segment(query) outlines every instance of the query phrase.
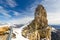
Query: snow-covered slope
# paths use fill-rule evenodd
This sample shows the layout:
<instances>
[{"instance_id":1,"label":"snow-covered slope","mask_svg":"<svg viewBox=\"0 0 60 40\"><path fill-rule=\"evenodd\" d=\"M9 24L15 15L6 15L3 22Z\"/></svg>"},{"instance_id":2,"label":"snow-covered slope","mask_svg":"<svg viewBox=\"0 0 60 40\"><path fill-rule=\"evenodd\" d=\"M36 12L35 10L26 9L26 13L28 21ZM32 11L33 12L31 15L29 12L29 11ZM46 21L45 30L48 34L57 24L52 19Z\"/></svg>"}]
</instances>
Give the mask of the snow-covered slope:
<instances>
[{"instance_id":1,"label":"snow-covered slope","mask_svg":"<svg viewBox=\"0 0 60 40\"><path fill-rule=\"evenodd\" d=\"M53 26L52 28L52 32L56 32L57 30L57 28L56 30Z\"/></svg>"},{"instance_id":2,"label":"snow-covered slope","mask_svg":"<svg viewBox=\"0 0 60 40\"><path fill-rule=\"evenodd\" d=\"M13 28L13 33L17 34L16 35L16 38L12 38L12 40L27 40L29 39L25 38L21 35L22 29L26 26L28 26L26 25L24 26L23 26L20 28Z\"/></svg>"},{"instance_id":3,"label":"snow-covered slope","mask_svg":"<svg viewBox=\"0 0 60 40\"><path fill-rule=\"evenodd\" d=\"M28 24L23 26L19 28L15 28L14 26L13 30L13 34L14 32L16 34L16 38L12 38L12 40L27 40L29 39L25 38L21 35L22 29L28 25L29 23ZM52 32L56 32L57 30L56 29L52 27Z\"/></svg>"}]
</instances>

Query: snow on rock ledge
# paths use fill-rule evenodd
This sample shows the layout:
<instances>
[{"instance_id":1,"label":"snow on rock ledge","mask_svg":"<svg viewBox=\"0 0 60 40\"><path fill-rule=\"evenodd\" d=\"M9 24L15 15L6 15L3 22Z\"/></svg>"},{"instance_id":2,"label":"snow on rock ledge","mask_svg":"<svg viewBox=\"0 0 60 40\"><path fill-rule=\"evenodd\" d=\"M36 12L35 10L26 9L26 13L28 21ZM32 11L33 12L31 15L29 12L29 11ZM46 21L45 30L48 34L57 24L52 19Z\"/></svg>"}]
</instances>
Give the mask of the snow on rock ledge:
<instances>
[{"instance_id":1,"label":"snow on rock ledge","mask_svg":"<svg viewBox=\"0 0 60 40\"><path fill-rule=\"evenodd\" d=\"M16 35L16 38L12 38L12 40L29 40L25 38L24 38L21 34L23 28L27 26L26 24L25 26L23 26L20 28L13 28L13 33L17 34Z\"/></svg>"}]
</instances>

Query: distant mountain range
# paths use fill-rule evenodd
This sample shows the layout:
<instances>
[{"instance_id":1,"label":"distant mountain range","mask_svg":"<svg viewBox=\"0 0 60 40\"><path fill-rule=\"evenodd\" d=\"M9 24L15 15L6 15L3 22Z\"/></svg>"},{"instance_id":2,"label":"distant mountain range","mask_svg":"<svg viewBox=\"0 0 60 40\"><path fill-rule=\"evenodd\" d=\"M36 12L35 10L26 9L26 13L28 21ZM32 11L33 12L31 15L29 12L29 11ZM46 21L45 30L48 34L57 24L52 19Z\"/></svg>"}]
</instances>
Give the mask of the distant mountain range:
<instances>
[{"instance_id":1,"label":"distant mountain range","mask_svg":"<svg viewBox=\"0 0 60 40\"><path fill-rule=\"evenodd\" d=\"M49 25L57 29L60 29L60 25Z\"/></svg>"},{"instance_id":2,"label":"distant mountain range","mask_svg":"<svg viewBox=\"0 0 60 40\"><path fill-rule=\"evenodd\" d=\"M13 25L9 25L14 28L19 28L25 25L26 24L15 24Z\"/></svg>"},{"instance_id":3,"label":"distant mountain range","mask_svg":"<svg viewBox=\"0 0 60 40\"><path fill-rule=\"evenodd\" d=\"M14 27L17 28L24 26L26 24L14 24ZM57 29L60 29L60 25L49 25Z\"/></svg>"}]
</instances>

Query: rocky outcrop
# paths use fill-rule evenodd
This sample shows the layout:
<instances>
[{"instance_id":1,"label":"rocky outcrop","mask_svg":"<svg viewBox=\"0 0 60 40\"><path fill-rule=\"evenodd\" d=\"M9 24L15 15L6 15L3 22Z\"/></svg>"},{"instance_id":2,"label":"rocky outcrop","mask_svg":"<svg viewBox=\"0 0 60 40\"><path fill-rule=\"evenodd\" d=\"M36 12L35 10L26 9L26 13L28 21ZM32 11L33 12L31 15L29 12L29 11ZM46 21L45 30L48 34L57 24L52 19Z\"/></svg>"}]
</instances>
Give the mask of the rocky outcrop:
<instances>
[{"instance_id":1,"label":"rocky outcrop","mask_svg":"<svg viewBox=\"0 0 60 40\"><path fill-rule=\"evenodd\" d=\"M16 34L14 33L12 33L12 38L16 38Z\"/></svg>"},{"instance_id":2,"label":"rocky outcrop","mask_svg":"<svg viewBox=\"0 0 60 40\"><path fill-rule=\"evenodd\" d=\"M7 40L9 35L10 29L8 26L3 26L1 27L0 28L0 40Z\"/></svg>"},{"instance_id":3,"label":"rocky outcrop","mask_svg":"<svg viewBox=\"0 0 60 40\"><path fill-rule=\"evenodd\" d=\"M5 27L0 27L0 35L2 35L6 33L9 33L10 28L7 26L3 26Z\"/></svg>"},{"instance_id":4,"label":"rocky outcrop","mask_svg":"<svg viewBox=\"0 0 60 40\"><path fill-rule=\"evenodd\" d=\"M0 40L7 40L8 36L10 35L8 34L3 34L5 35L0 35Z\"/></svg>"},{"instance_id":5,"label":"rocky outcrop","mask_svg":"<svg viewBox=\"0 0 60 40\"><path fill-rule=\"evenodd\" d=\"M23 28L22 32L22 36L23 36L29 39L30 40L40 40L44 39L47 40L51 40L51 27L48 26L47 14L45 9L42 5L38 5L35 11L35 16L33 21L28 25L26 26L28 27Z\"/></svg>"}]
</instances>

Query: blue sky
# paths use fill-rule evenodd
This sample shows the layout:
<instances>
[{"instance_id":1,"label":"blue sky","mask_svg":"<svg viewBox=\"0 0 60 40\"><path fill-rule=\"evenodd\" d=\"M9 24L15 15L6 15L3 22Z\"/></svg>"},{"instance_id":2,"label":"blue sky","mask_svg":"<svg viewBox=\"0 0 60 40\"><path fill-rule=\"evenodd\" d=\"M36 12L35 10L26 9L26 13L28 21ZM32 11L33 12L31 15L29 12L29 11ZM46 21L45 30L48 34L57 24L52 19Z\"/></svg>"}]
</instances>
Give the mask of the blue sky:
<instances>
[{"instance_id":1,"label":"blue sky","mask_svg":"<svg viewBox=\"0 0 60 40\"><path fill-rule=\"evenodd\" d=\"M48 21L49 24L60 24L59 22L60 22L60 19L59 19L60 16L59 15L60 15L59 13L60 13L59 9L60 10L60 6L59 6L60 1L59 0L57 1L57 0L50 1L50 0L0 0L0 22L1 24L23 24L23 23L28 23L28 21L30 21L33 20L33 17L34 17L34 11L38 4L42 4L46 9L47 10L48 18L49 21ZM58 4L58 5L57 5ZM57 6L56 6L57 5Z\"/></svg>"}]
</instances>

